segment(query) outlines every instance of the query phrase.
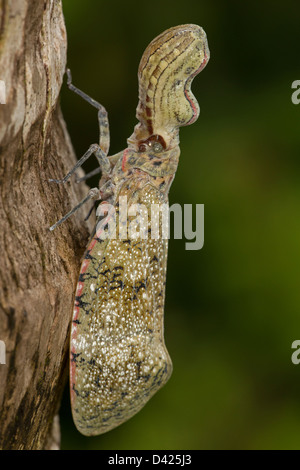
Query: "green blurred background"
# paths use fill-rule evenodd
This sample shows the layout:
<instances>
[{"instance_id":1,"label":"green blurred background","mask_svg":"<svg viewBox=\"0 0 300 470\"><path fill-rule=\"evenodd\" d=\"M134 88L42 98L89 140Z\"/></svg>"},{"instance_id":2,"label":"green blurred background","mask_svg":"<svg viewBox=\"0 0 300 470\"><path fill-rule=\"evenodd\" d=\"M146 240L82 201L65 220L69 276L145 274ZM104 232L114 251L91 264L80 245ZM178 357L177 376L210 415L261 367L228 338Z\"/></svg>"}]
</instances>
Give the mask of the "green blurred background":
<instances>
[{"instance_id":1,"label":"green blurred background","mask_svg":"<svg viewBox=\"0 0 300 470\"><path fill-rule=\"evenodd\" d=\"M77 432L72 422L67 389L61 411L63 449L300 449L300 367L291 362L291 343L300 337L300 217L300 107L291 103L292 82L300 78L300 58L299 3L294 1L276 2L269 0L248 2L199 0L138 2L130 1L62 0L68 36L68 65L72 71L74 84L102 103L109 112L111 135L111 155L124 148L136 122L135 113L137 102L137 68L144 49L153 38L169 27L186 23L200 24L207 33L211 56L208 66L193 82L193 92L200 104L202 114L196 123L181 130L181 160L170 194L170 204L205 204L205 245L201 251L185 251L185 240L170 240L169 251L165 316L165 340L175 367L170 381L135 417L116 429L98 437L86 438ZM98 141L97 112L64 86L61 100L64 115L77 155L81 156L90 144ZM95 159L84 170L89 171L97 166ZM98 184L97 178L89 182L92 187Z\"/></svg>"}]
</instances>

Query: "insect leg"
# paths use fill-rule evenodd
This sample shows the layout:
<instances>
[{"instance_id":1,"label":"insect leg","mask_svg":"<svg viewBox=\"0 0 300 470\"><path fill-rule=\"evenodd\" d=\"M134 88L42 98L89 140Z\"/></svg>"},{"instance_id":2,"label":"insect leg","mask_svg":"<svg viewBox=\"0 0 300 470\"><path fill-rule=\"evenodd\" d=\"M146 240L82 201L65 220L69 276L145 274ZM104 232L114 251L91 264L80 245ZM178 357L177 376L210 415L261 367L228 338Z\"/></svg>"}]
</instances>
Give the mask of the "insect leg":
<instances>
[{"instance_id":1,"label":"insect leg","mask_svg":"<svg viewBox=\"0 0 300 470\"><path fill-rule=\"evenodd\" d=\"M57 222L48 229L52 231L66 220L72 215L83 205L91 199L98 199L100 195L100 190L97 188L92 188L88 193L86 197L77 205Z\"/></svg>"},{"instance_id":2,"label":"insect leg","mask_svg":"<svg viewBox=\"0 0 300 470\"><path fill-rule=\"evenodd\" d=\"M88 213L84 219L84 221L87 221L96 207L97 207L97 201L94 201L94 202Z\"/></svg>"},{"instance_id":3,"label":"insect leg","mask_svg":"<svg viewBox=\"0 0 300 470\"><path fill-rule=\"evenodd\" d=\"M94 170L84 175L83 177L79 178L76 179L76 183L78 183L84 181L85 181L90 178L100 173L101 173L101 168L99 167Z\"/></svg>"},{"instance_id":4,"label":"insect leg","mask_svg":"<svg viewBox=\"0 0 300 470\"><path fill-rule=\"evenodd\" d=\"M100 196L102 200L107 200L104 202L108 203L108 201L110 201L112 196L114 192L115 187L113 183L109 180L101 187L101 188L99 191ZM93 205L87 215L84 220L87 221L97 204L97 201L95 201Z\"/></svg>"},{"instance_id":5,"label":"insect leg","mask_svg":"<svg viewBox=\"0 0 300 470\"><path fill-rule=\"evenodd\" d=\"M93 153L97 158L100 168L99 172L102 171L102 173L109 174L111 167L110 162L108 158L99 146L98 144L92 144L84 155L78 160L76 164L62 180L54 179L49 179L50 182L65 183L78 168L83 165L83 164Z\"/></svg>"},{"instance_id":6,"label":"insect leg","mask_svg":"<svg viewBox=\"0 0 300 470\"><path fill-rule=\"evenodd\" d=\"M107 155L109 150L110 141L109 126L108 118L106 109L99 103L82 91L76 87L72 83L72 78L70 69L66 69L67 77L67 84L70 90L74 92L98 110L99 136L99 145L103 152Z\"/></svg>"},{"instance_id":7,"label":"insect leg","mask_svg":"<svg viewBox=\"0 0 300 470\"><path fill-rule=\"evenodd\" d=\"M76 179L76 183L78 183L86 180L93 176L97 175L98 174L102 171L102 167L99 167L83 176L83 177ZM107 157L110 163L111 169L113 169L113 168L119 159L120 159L122 152L119 153L111 156L109 156Z\"/></svg>"}]
</instances>

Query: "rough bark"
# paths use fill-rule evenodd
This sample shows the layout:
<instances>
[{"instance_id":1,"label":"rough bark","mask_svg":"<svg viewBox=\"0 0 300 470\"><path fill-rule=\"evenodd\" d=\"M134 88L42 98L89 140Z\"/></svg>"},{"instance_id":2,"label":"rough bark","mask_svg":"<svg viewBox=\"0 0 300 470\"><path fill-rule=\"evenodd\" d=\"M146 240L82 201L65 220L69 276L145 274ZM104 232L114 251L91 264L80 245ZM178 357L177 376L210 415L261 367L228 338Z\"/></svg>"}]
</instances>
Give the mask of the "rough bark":
<instances>
[{"instance_id":1,"label":"rough bark","mask_svg":"<svg viewBox=\"0 0 300 470\"><path fill-rule=\"evenodd\" d=\"M59 428L56 416L67 375L68 351L68 336L76 282L81 258L89 233L88 227L83 221L83 210L52 232L48 228L80 200L87 192L86 186L69 183L63 186L48 182L48 178L62 178L74 164L75 157L60 109L58 99L66 63L66 33L60 0L0 0L0 79L6 84L6 104L0 104L0 219L1 223L0 240L0 339L6 345L6 364L0 364L0 449L49 449L58 447Z\"/></svg>"}]
</instances>

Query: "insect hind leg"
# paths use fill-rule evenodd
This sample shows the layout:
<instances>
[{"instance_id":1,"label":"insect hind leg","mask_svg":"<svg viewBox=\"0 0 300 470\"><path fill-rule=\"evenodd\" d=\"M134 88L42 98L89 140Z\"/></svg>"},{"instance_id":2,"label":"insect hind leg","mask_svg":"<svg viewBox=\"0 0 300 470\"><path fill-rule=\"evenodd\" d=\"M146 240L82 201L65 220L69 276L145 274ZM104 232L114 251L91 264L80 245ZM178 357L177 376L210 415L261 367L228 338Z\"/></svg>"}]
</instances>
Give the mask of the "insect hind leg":
<instances>
[{"instance_id":1,"label":"insect hind leg","mask_svg":"<svg viewBox=\"0 0 300 470\"><path fill-rule=\"evenodd\" d=\"M99 135L99 145L102 151L108 156L110 141L109 124L107 112L103 105L102 105L72 84L72 77L70 69L66 69L67 77L67 85L69 89L77 94L86 101L98 110Z\"/></svg>"},{"instance_id":2,"label":"insect hind leg","mask_svg":"<svg viewBox=\"0 0 300 470\"><path fill-rule=\"evenodd\" d=\"M100 190L97 188L91 188L86 197L82 200L70 211L53 225L48 230L52 231L57 227L63 223L65 221L72 215L83 205L87 202L92 199L92 200L99 199L100 197Z\"/></svg>"}]
</instances>

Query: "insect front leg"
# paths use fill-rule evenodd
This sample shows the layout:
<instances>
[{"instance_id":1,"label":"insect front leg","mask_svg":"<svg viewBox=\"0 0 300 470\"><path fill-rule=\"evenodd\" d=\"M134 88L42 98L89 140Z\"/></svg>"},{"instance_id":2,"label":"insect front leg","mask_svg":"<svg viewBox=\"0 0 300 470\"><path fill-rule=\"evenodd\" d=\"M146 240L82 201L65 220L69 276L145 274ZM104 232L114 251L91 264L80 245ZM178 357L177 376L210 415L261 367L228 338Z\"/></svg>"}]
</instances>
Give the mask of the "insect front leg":
<instances>
[{"instance_id":1,"label":"insect front leg","mask_svg":"<svg viewBox=\"0 0 300 470\"><path fill-rule=\"evenodd\" d=\"M58 183L65 183L76 170L93 154L96 156L100 167L82 177L76 179L76 182L84 181L91 177L100 173L103 175L109 174L111 169L108 154L110 141L109 126L108 118L106 109L99 103L72 84L72 78L70 69L66 69L67 77L67 84L70 90L74 92L98 110L99 136L99 144L92 144L84 155L79 159L77 163L62 180L50 179L50 181Z\"/></svg>"},{"instance_id":2,"label":"insect front leg","mask_svg":"<svg viewBox=\"0 0 300 470\"><path fill-rule=\"evenodd\" d=\"M109 176L110 178L110 174L106 174L102 171L101 166L99 167L83 176L83 177L76 179L76 183L78 183L86 180L93 176L94 176L102 172L102 178L103 176L107 179ZM108 161L109 160L111 170L111 172L117 162L119 160L122 153L122 152L119 153L111 156L107 156ZM107 162L106 165L108 166Z\"/></svg>"},{"instance_id":3,"label":"insect front leg","mask_svg":"<svg viewBox=\"0 0 300 470\"><path fill-rule=\"evenodd\" d=\"M98 161L99 167L95 170L81 178L77 179L77 182L83 181L92 176L102 172L102 181L108 183L100 189L96 188L91 189L86 197L75 207L70 211L60 220L50 227L51 231L66 220L84 204L91 199L95 200L100 199L105 195L111 193L110 182L112 168L116 162L110 160L110 157L107 156L109 148L109 126L107 113L104 107L72 84L71 70L67 69L67 84L70 90L72 90L93 106L98 110L99 134L99 144L92 144L84 155L80 158L76 164L67 174L63 179L49 179L50 182L63 183L67 182L77 169L85 163L91 155L95 155Z\"/></svg>"},{"instance_id":4,"label":"insect front leg","mask_svg":"<svg viewBox=\"0 0 300 470\"><path fill-rule=\"evenodd\" d=\"M91 155L95 155L97 159L99 164L99 168L98 172L102 172L102 174L109 174L111 169L111 165L109 159L102 150L98 144L92 144L82 157L78 160L76 164L68 173L62 180L56 179L49 179L49 182L61 183L65 183L77 169L83 165L88 159ZM82 179L76 180L81 182Z\"/></svg>"},{"instance_id":5,"label":"insect front leg","mask_svg":"<svg viewBox=\"0 0 300 470\"><path fill-rule=\"evenodd\" d=\"M98 110L99 135L99 145L103 152L107 155L109 151L110 139L109 127L109 123L106 109L99 103L82 91L76 87L72 83L72 78L70 69L66 69L67 77L67 84L70 90L74 92Z\"/></svg>"}]
</instances>

